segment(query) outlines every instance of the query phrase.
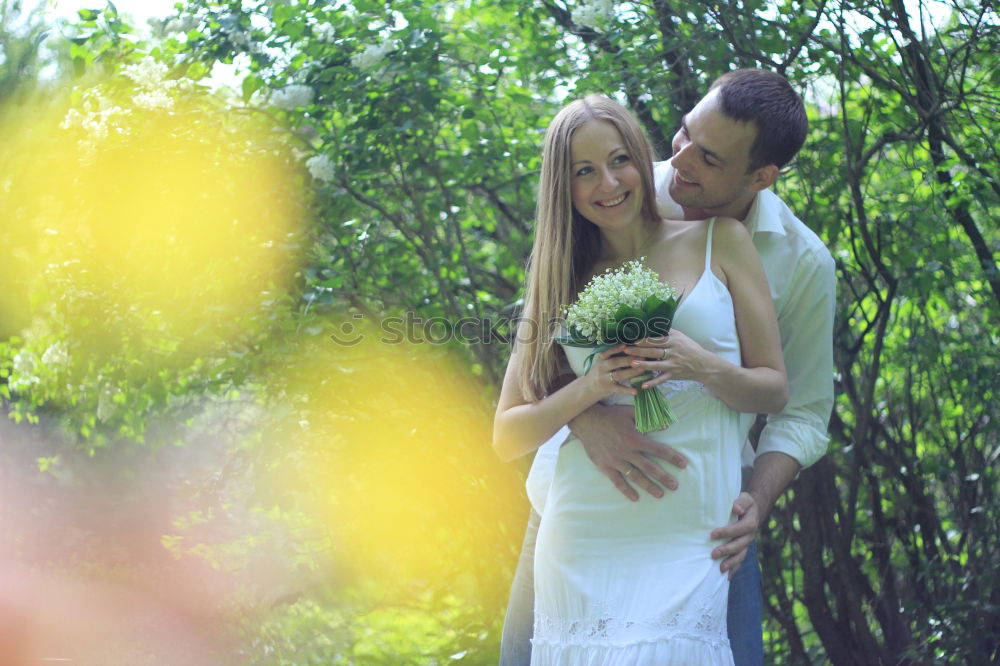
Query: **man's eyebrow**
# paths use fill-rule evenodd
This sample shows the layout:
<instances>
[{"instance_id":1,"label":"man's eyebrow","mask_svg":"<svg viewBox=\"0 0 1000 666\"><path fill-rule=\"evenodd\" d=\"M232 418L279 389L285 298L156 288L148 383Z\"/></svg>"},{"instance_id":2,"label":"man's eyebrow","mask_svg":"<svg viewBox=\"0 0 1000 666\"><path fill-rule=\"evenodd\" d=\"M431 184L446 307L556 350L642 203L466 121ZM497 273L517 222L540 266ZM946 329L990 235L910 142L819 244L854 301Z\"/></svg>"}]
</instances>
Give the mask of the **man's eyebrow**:
<instances>
[{"instance_id":1,"label":"man's eyebrow","mask_svg":"<svg viewBox=\"0 0 1000 666\"><path fill-rule=\"evenodd\" d=\"M719 155L715 152L701 146L698 147L703 153L705 155L711 157L715 160L725 165L725 160Z\"/></svg>"}]
</instances>

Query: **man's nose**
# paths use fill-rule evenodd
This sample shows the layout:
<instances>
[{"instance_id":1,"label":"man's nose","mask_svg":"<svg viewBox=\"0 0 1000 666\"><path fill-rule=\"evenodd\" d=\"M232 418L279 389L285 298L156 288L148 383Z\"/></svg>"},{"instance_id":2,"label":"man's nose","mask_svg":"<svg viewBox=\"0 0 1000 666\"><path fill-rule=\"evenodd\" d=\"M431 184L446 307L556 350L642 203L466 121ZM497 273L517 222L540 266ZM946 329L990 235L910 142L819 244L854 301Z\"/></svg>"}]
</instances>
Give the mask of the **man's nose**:
<instances>
[{"instance_id":1,"label":"man's nose","mask_svg":"<svg viewBox=\"0 0 1000 666\"><path fill-rule=\"evenodd\" d=\"M674 143L674 153L671 159L671 165L678 169L689 163L690 157L693 150L690 142Z\"/></svg>"}]
</instances>

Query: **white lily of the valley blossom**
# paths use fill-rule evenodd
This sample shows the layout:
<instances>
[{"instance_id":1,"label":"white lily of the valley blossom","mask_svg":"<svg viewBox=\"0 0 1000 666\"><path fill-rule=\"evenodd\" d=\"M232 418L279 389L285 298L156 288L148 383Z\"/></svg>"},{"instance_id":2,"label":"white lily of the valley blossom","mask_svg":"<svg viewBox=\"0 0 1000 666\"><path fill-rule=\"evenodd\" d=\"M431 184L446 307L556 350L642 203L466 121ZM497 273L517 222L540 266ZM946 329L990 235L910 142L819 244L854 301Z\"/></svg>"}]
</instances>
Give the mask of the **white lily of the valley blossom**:
<instances>
[{"instance_id":1,"label":"white lily of the valley blossom","mask_svg":"<svg viewBox=\"0 0 1000 666\"><path fill-rule=\"evenodd\" d=\"M352 65L356 68L362 70L370 69L380 64L388 53L398 48L399 44L398 40L388 40L379 44L375 44L367 45L364 50L351 56L350 59Z\"/></svg>"},{"instance_id":2,"label":"white lily of the valley blossom","mask_svg":"<svg viewBox=\"0 0 1000 666\"><path fill-rule=\"evenodd\" d=\"M314 98L314 91L310 86L298 84L293 84L280 89L273 92L270 98L271 105L281 109L290 111L311 104Z\"/></svg>"},{"instance_id":3,"label":"white lily of the valley blossom","mask_svg":"<svg viewBox=\"0 0 1000 666\"><path fill-rule=\"evenodd\" d=\"M664 301L677 297L677 293L671 285L661 282L656 272L642 265L641 260L633 260L616 269L607 271L594 277L580 294L576 302L567 309L566 323L586 338L602 344L606 342L603 333L603 323L612 320L619 307L624 304L634 308L641 308L649 296L655 296Z\"/></svg>"},{"instance_id":4,"label":"white lily of the valley blossom","mask_svg":"<svg viewBox=\"0 0 1000 666\"><path fill-rule=\"evenodd\" d=\"M311 157L307 160L305 164L313 178L325 182L332 182L335 177L335 168L331 159L326 155L319 154Z\"/></svg>"},{"instance_id":5,"label":"white lily of the valley blossom","mask_svg":"<svg viewBox=\"0 0 1000 666\"><path fill-rule=\"evenodd\" d=\"M604 26L611 17L613 8L613 0L585 0L571 11L571 17L574 23L594 29L598 29Z\"/></svg>"}]
</instances>

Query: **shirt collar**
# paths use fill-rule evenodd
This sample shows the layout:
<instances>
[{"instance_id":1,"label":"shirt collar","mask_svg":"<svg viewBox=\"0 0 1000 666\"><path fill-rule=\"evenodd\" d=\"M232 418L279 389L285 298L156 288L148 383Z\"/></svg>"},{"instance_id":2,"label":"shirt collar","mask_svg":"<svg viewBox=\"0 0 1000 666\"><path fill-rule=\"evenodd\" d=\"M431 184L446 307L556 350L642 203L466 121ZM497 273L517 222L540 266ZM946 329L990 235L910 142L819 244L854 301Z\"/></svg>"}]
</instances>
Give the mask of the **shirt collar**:
<instances>
[{"instance_id":1,"label":"shirt collar","mask_svg":"<svg viewBox=\"0 0 1000 666\"><path fill-rule=\"evenodd\" d=\"M769 189L764 189L759 192L755 198L744 221L745 225L752 236L758 233L774 233L782 236L786 235L784 222L786 217L791 217L792 213L779 197Z\"/></svg>"}]
</instances>

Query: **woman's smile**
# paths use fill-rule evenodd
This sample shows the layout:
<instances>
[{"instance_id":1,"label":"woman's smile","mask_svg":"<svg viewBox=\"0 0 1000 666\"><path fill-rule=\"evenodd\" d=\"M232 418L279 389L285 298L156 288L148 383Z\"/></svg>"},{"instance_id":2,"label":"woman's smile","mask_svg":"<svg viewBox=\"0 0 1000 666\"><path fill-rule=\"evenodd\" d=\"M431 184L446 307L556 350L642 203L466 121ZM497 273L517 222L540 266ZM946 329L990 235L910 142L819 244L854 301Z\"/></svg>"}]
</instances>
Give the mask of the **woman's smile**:
<instances>
[{"instance_id":1,"label":"woman's smile","mask_svg":"<svg viewBox=\"0 0 1000 666\"><path fill-rule=\"evenodd\" d=\"M630 193L626 192L612 199L599 200L594 202L595 204L603 207L608 208L614 207L623 203Z\"/></svg>"}]
</instances>

